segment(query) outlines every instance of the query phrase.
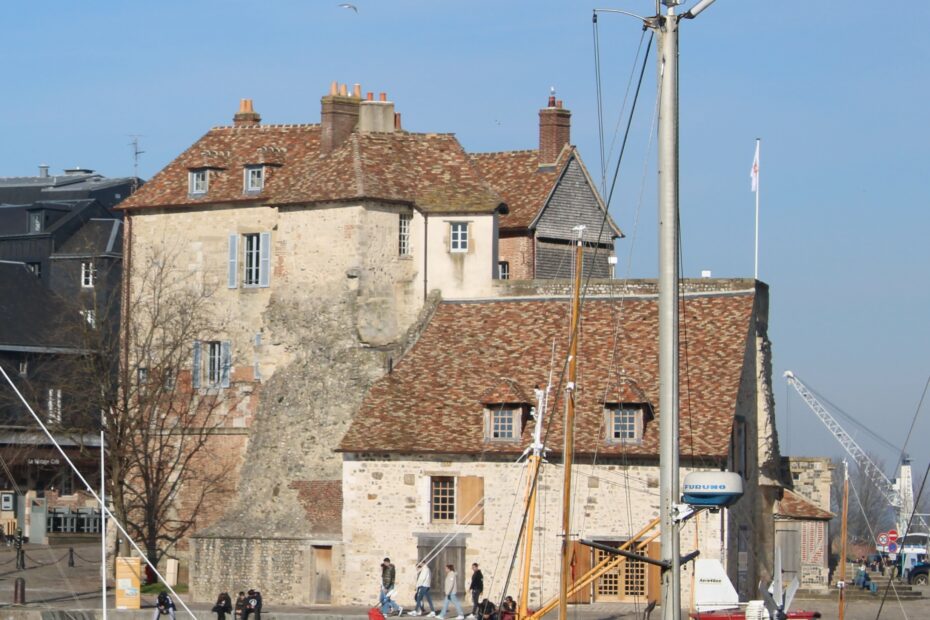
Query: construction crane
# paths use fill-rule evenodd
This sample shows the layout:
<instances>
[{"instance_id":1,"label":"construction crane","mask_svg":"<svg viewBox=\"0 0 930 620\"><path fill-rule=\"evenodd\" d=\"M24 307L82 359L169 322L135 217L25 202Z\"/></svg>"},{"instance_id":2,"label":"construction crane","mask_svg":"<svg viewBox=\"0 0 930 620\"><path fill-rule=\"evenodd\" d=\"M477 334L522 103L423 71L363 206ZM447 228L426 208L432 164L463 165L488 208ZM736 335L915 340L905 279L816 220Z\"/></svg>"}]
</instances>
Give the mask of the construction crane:
<instances>
[{"instance_id":1,"label":"construction crane","mask_svg":"<svg viewBox=\"0 0 930 620\"><path fill-rule=\"evenodd\" d=\"M799 378L791 371L786 371L784 375L787 381L796 391L858 465L861 471L875 486L896 512L896 527L902 538L906 534L908 523L914 511L914 499L910 460L906 457L902 460L899 478L893 483L826 409Z\"/></svg>"}]
</instances>

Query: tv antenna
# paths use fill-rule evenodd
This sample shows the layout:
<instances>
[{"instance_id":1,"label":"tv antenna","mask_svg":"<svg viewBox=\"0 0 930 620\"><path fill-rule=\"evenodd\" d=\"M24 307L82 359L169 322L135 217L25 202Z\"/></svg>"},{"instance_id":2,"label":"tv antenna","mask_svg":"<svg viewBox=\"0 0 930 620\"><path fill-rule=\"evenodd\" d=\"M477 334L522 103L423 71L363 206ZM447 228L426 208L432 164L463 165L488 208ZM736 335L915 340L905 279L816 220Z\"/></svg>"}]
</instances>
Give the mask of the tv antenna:
<instances>
[{"instance_id":1,"label":"tv antenna","mask_svg":"<svg viewBox=\"0 0 930 620\"><path fill-rule=\"evenodd\" d=\"M130 134L131 139L130 146L132 147L133 167L133 171L134 185L137 181L134 179L138 179L138 172L139 158L145 151L140 149L139 144L139 138L142 137L141 134Z\"/></svg>"}]
</instances>

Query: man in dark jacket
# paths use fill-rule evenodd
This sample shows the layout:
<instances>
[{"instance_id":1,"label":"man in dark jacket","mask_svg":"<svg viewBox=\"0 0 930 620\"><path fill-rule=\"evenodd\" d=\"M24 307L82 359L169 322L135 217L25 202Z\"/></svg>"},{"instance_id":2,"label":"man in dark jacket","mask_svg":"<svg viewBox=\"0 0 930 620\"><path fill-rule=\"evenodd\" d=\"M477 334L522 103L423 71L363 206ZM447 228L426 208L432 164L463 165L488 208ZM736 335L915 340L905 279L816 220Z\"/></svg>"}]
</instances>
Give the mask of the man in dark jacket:
<instances>
[{"instance_id":1,"label":"man in dark jacket","mask_svg":"<svg viewBox=\"0 0 930 620\"><path fill-rule=\"evenodd\" d=\"M473 572L471 578L469 589L472 597L473 605L473 611L466 617L470 620L474 620L479 612L479 603L480 597L483 592L483 575L479 567L478 563L473 563L472 568Z\"/></svg>"},{"instance_id":2,"label":"man in dark jacket","mask_svg":"<svg viewBox=\"0 0 930 620\"><path fill-rule=\"evenodd\" d=\"M171 620L176 620L176 607L173 601L167 592L160 592L157 598L155 611L153 616L153 620L159 620L160 615L165 614L169 615Z\"/></svg>"},{"instance_id":3,"label":"man in dark jacket","mask_svg":"<svg viewBox=\"0 0 930 620\"><path fill-rule=\"evenodd\" d=\"M250 588L247 593L245 609L243 609L242 620L247 620L250 614L254 614L256 620L261 620L262 601L262 597L259 591Z\"/></svg>"},{"instance_id":4,"label":"man in dark jacket","mask_svg":"<svg viewBox=\"0 0 930 620\"><path fill-rule=\"evenodd\" d=\"M394 612L399 616L402 614L402 608L392 599L396 595L395 586L396 569L388 557L385 557L381 565L381 585L379 599L382 613L386 616Z\"/></svg>"}]
</instances>

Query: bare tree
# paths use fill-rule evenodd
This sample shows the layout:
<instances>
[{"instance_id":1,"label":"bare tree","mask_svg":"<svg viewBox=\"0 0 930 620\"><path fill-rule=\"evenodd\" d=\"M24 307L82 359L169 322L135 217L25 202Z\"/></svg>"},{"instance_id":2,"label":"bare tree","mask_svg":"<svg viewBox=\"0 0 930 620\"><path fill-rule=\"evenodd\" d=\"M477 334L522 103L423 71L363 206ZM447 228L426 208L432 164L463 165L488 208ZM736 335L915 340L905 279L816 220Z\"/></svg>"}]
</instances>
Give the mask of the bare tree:
<instances>
[{"instance_id":1,"label":"bare tree","mask_svg":"<svg viewBox=\"0 0 930 620\"><path fill-rule=\"evenodd\" d=\"M875 482L863 473L864 466L858 463L856 467L850 467L850 489L848 527L850 541L855 543L874 544L877 534L886 531L894 526L895 518L894 507L890 505L886 497L887 489L881 490L877 487ZM885 469L884 461L873 454L868 454L870 458L881 471Z\"/></svg>"},{"instance_id":2,"label":"bare tree","mask_svg":"<svg viewBox=\"0 0 930 620\"><path fill-rule=\"evenodd\" d=\"M213 303L213 289L189 271L180 268L177 254L164 245L139 249L122 281L128 284L105 299L95 297L94 321L70 322L68 329L78 327L85 355L75 357L68 373L68 389L83 405L67 417L67 427L85 429L103 424L106 440L106 467L112 511L154 565L194 528L203 511L230 491L220 455L211 441L238 401L231 384L228 344L218 341L226 322Z\"/></svg>"}]
</instances>

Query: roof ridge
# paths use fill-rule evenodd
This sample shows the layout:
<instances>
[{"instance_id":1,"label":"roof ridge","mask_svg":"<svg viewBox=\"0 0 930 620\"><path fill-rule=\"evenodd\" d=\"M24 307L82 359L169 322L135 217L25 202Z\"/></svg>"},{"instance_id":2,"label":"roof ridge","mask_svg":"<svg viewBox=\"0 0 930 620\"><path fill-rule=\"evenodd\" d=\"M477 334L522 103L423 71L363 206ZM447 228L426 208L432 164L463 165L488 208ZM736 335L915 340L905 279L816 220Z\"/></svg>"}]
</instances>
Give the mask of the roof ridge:
<instances>
[{"instance_id":1,"label":"roof ridge","mask_svg":"<svg viewBox=\"0 0 930 620\"><path fill-rule=\"evenodd\" d=\"M471 156L480 157L499 155L516 154L525 154L538 153L540 149L516 149L514 150L500 151L480 152L470 153Z\"/></svg>"}]
</instances>

